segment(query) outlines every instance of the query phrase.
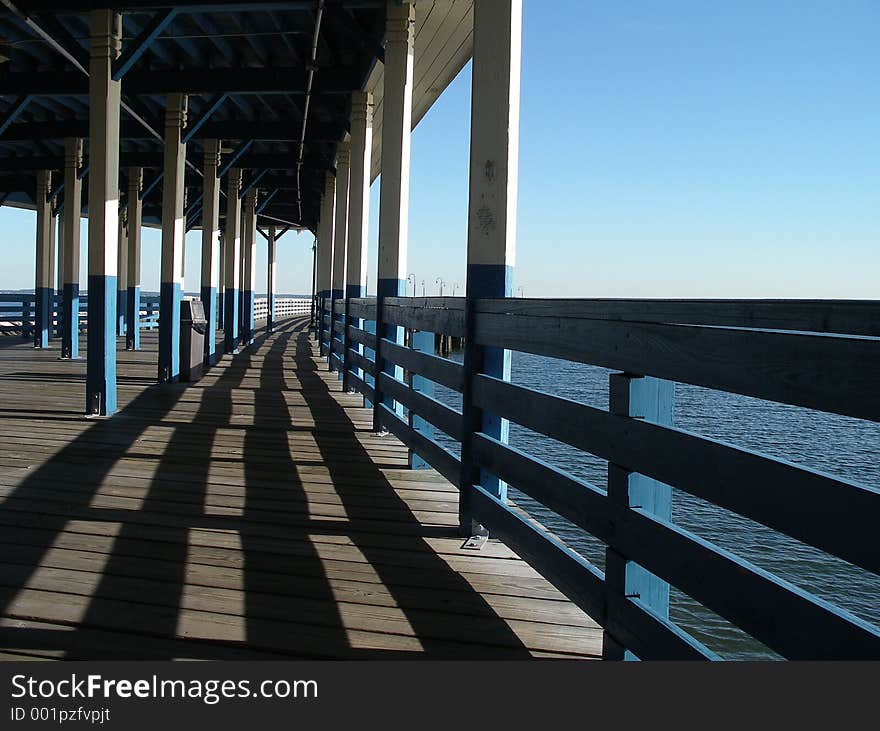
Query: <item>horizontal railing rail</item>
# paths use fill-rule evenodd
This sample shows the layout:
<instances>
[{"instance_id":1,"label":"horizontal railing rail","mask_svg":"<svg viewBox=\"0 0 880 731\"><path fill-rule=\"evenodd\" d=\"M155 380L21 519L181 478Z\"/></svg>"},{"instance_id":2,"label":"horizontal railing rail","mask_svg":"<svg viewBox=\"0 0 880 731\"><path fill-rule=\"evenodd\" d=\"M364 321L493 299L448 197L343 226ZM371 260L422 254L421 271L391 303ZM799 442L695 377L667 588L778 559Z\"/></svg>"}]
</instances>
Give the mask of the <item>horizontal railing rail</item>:
<instances>
[{"instance_id":1,"label":"horizontal railing rail","mask_svg":"<svg viewBox=\"0 0 880 731\"><path fill-rule=\"evenodd\" d=\"M464 298L384 298L382 322L405 328L404 342L377 336L375 299L349 299L335 311L348 314L346 326L333 319L320 299L318 311L332 365L375 409L377 424L397 436L414 454L458 486L475 519L512 548L594 618L623 646L640 658L715 659L717 655L671 621L646 598L625 593L618 583L614 557L647 570L787 658L880 659L879 628L685 529L645 505L630 504L547 461L466 424L462 412L434 398L435 383L464 394L470 406L607 461L610 468L673 487L876 574L880 574L880 542L871 539L880 518L880 490L743 447L696 434L672 425L588 405L497 378L435 354L433 336L463 337L474 349L498 348L593 365L622 372L628 378L674 381L875 422L880 420L880 303L857 301L725 300L568 300L474 299L469 329ZM471 483L460 457L444 445L450 440L463 446L479 471L493 475L608 546L605 572L571 549L519 505L510 504L480 484ZM376 347L383 367L377 372Z\"/></svg>"}]
</instances>

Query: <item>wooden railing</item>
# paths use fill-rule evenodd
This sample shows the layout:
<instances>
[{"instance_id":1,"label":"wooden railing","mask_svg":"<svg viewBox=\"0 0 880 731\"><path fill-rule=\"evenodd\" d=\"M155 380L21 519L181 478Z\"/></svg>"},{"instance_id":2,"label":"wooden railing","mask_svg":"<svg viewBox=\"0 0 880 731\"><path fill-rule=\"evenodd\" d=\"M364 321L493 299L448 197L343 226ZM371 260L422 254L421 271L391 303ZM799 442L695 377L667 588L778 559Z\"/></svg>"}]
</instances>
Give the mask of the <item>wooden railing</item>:
<instances>
[{"instance_id":1,"label":"wooden railing","mask_svg":"<svg viewBox=\"0 0 880 731\"><path fill-rule=\"evenodd\" d=\"M26 339L33 335L35 316L35 297L34 293L9 292L0 292L0 334L20 334ZM159 296L142 294L140 310L142 328L151 329L158 324ZM52 311L50 317L50 326L53 332L57 332L60 327L59 321L62 305L62 295L55 294L52 298ZM88 294L79 294L79 329L85 330L88 320Z\"/></svg>"},{"instance_id":2,"label":"wooden railing","mask_svg":"<svg viewBox=\"0 0 880 731\"><path fill-rule=\"evenodd\" d=\"M475 300L467 305L463 298L385 298L382 319L410 330L407 346L376 336L376 303L370 298L335 302L336 319L318 302L318 320L331 364L376 410L376 420L457 487L470 515L517 552L606 629L606 639L642 659L715 659L715 654L667 618L669 583L786 658L880 659L880 629L674 524L668 510L669 485L872 572L880 574L880 490L672 426L669 382L679 382L877 422L880 416L880 303L851 301ZM485 348L507 349L613 369L607 411L481 373L478 354ZM483 431L465 416L472 412L492 414L609 462L607 491ZM534 518L471 478L481 470L503 480L607 545L604 572L564 544ZM434 355L435 333L464 338L475 354L463 364ZM433 383L462 393L462 412L434 398ZM461 458L439 443L434 428L461 444ZM633 386L649 386L649 398L639 405ZM376 371L376 349L384 372Z\"/></svg>"}]
</instances>

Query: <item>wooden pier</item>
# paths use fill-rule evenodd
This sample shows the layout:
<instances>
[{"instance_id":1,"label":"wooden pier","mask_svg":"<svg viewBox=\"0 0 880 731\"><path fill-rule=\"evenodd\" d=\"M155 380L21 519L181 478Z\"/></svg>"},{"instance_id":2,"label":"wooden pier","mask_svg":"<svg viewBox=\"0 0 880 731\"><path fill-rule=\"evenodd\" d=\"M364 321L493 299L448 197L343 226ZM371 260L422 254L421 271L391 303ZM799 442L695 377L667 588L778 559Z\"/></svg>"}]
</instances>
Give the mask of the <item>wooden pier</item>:
<instances>
[{"instance_id":1,"label":"wooden pier","mask_svg":"<svg viewBox=\"0 0 880 731\"><path fill-rule=\"evenodd\" d=\"M55 349L39 350L12 338L0 343L0 429L2 433L0 535L2 541L0 656L56 658L462 658L593 657L601 655L601 629L504 545L493 540L479 551L464 549L458 535L457 490L433 470L408 470L406 448L392 436L377 436L359 395L343 394L337 378L315 354L304 320L289 320L247 352L223 359L197 384L155 385L156 338L145 333L142 352L119 352L119 413L110 419L83 419L81 394L86 362L59 363Z\"/></svg>"}]
</instances>

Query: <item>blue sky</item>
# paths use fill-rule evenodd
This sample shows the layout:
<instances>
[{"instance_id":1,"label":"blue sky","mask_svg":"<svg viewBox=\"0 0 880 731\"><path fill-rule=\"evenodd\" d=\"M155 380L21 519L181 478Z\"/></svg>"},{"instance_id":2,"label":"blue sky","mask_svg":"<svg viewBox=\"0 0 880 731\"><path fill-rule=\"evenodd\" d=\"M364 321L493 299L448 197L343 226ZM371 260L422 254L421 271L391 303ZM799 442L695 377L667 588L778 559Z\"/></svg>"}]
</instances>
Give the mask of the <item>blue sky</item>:
<instances>
[{"instance_id":1,"label":"blue sky","mask_svg":"<svg viewBox=\"0 0 880 731\"><path fill-rule=\"evenodd\" d=\"M524 0L524 18L520 182L516 281L526 296L635 297L829 297L880 298L880 97L876 80L880 62L880 4L866 0L713 3L699 2L544 2ZM409 269L436 294L435 278L464 284L471 69L466 68L416 129L413 139ZM0 209L5 266L0 273L0 288L32 285L32 257L23 254L34 237L34 214ZM279 243L279 290L304 292L311 287L311 235L288 235ZM159 232L144 232L144 288L158 285ZM375 271L379 180L371 193L371 272ZM187 271L198 276L199 233L188 240ZM260 238L258 272L265 268L265 244Z\"/></svg>"}]
</instances>

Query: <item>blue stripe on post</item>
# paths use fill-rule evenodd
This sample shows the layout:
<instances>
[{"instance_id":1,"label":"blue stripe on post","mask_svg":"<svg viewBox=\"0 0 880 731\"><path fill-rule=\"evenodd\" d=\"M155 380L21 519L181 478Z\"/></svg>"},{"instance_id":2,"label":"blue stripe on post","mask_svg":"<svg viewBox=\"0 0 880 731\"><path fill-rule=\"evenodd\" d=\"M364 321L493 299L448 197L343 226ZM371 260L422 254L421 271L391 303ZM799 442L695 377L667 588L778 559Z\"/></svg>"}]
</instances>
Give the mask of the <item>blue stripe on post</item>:
<instances>
[{"instance_id":1,"label":"blue stripe on post","mask_svg":"<svg viewBox=\"0 0 880 731\"><path fill-rule=\"evenodd\" d=\"M363 325L361 319L349 316L349 301L353 299L365 297L365 287L359 284L346 284L346 304L344 318L346 329L343 335L344 355L343 389L347 391L351 390L347 378L349 371L348 362L347 364L349 347L360 354L364 354L362 344L349 342L347 331L348 325L362 330ZM361 368L355 368L354 371L358 377L363 378L364 374Z\"/></svg>"},{"instance_id":2,"label":"blue stripe on post","mask_svg":"<svg viewBox=\"0 0 880 731\"><path fill-rule=\"evenodd\" d=\"M75 359L79 357L79 283L64 283L63 290L62 313L61 317L62 323L61 329L62 345L62 352L61 357L65 359Z\"/></svg>"},{"instance_id":3,"label":"blue stripe on post","mask_svg":"<svg viewBox=\"0 0 880 731\"><path fill-rule=\"evenodd\" d=\"M204 366L209 367L216 363L216 340L217 318L217 291L215 287L205 286L201 290L201 299L205 308L206 324L206 329L204 341Z\"/></svg>"},{"instance_id":4,"label":"blue stripe on post","mask_svg":"<svg viewBox=\"0 0 880 731\"><path fill-rule=\"evenodd\" d=\"M52 304L53 289L48 287L37 287L35 293L34 332L33 330L34 344L34 348L47 348L49 344Z\"/></svg>"},{"instance_id":5,"label":"blue stripe on post","mask_svg":"<svg viewBox=\"0 0 880 731\"><path fill-rule=\"evenodd\" d=\"M474 342L475 309L476 299L510 297L513 292L513 267L505 264L470 264L468 268L467 278L464 356L464 387L462 396L464 435L462 443L462 485L478 484L499 500L506 501L507 485L489 472L477 467L471 456L470 436L476 432L480 431L504 443L508 441L509 423L504 419L475 407L471 393L474 377L481 372L508 381L510 377L510 352L503 349L477 346ZM470 535L474 530L469 503L470 490L463 490L459 504L460 526L463 533Z\"/></svg>"},{"instance_id":6,"label":"blue stripe on post","mask_svg":"<svg viewBox=\"0 0 880 731\"><path fill-rule=\"evenodd\" d=\"M249 346L254 343L255 323L255 294L253 290L247 290L246 303L245 342Z\"/></svg>"},{"instance_id":7,"label":"blue stripe on post","mask_svg":"<svg viewBox=\"0 0 880 731\"><path fill-rule=\"evenodd\" d=\"M343 290L339 289L333 289L331 293L331 301L330 305L331 321L329 336L330 344L337 335L332 324L339 322L344 322L345 317L343 313L336 313L336 303L343 300ZM328 353L329 366L329 370L334 371L338 371L338 380L343 380L343 372L335 365L331 356L332 352L332 346Z\"/></svg>"},{"instance_id":8,"label":"blue stripe on post","mask_svg":"<svg viewBox=\"0 0 880 731\"><path fill-rule=\"evenodd\" d=\"M331 290L322 290L319 294L320 301L319 312L318 333L319 353L322 357L326 354L324 345L327 326L325 322L325 317L327 313L327 307L330 300Z\"/></svg>"},{"instance_id":9,"label":"blue stripe on post","mask_svg":"<svg viewBox=\"0 0 880 731\"><path fill-rule=\"evenodd\" d=\"M224 294L224 349L226 354L235 354L239 353L238 344L238 289L226 287Z\"/></svg>"},{"instance_id":10,"label":"blue stripe on post","mask_svg":"<svg viewBox=\"0 0 880 731\"><path fill-rule=\"evenodd\" d=\"M116 302L117 280L116 276L96 275L88 275L87 378L86 413L97 415L112 415L117 409L116 381Z\"/></svg>"},{"instance_id":11,"label":"blue stripe on post","mask_svg":"<svg viewBox=\"0 0 880 731\"><path fill-rule=\"evenodd\" d=\"M180 369L179 359L180 355L180 317L181 287L179 282L163 282L160 286L159 332L158 377L159 383L173 383L179 381Z\"/></svg>"},{"instance_id":12,"label":"blue stripe on post","mask_svg":"<svg viewBox=\"0 0 880 731\"><path fill-rule=\"evenodd\" d=\"M117 329L117 335L121 337L126 336L127 326L126 328L127 318L127 303L128 293L126 289L117 290L117 320L118 324Z\"/></svg>"},{"instance_id":13,"label":"blue stripe on post","mask_svg":"<svg viewBox=\"0 0 880 731\"><path fill-rule=\"evenodd\" d=\"M224 303L224 291L219 291L216 296L217 329L223 329L224 323L225 306Z\"/></svg>"},{"instance_id":14,"label":"blue stripe on post","mask_svg":"<svg viewBox=\"0 0 880 731\"><path fill-rule=\"evenodd\" d=\"M140 350L140 310L141 294L139 286L129 286L127 294L127 312L126 335L126 350Z\"/></svg>"},{"instance_id":15,"label":"blue stripe on post","mask_svg":"<svg viewBox=\"0 0 880 731\"><path fill-rule=\"evenodd\" d=\"M382 312L384 297L405 297L405 281L397 278L379 278L377 285L376 310L376 326L378 351L376 355L376 373L385 372L393 378L402 378L402 368L392 363L386 363L381 354L381 339L387 339L399 345L403 345L404 339L404 332L403 327L389 323L383 323ZM398 404L396 408L393 399L385 396L379 388L377 382L375 392L376 403L381 403L402 416L402 407ZM381 425L379 421L380 410L374 409L374 430L381 431Z\"/></svg>"}]
</instances>

